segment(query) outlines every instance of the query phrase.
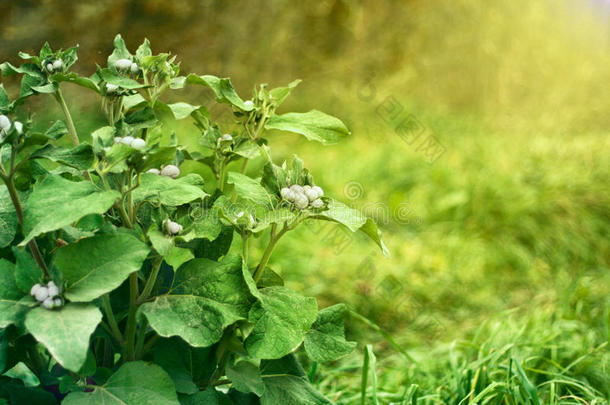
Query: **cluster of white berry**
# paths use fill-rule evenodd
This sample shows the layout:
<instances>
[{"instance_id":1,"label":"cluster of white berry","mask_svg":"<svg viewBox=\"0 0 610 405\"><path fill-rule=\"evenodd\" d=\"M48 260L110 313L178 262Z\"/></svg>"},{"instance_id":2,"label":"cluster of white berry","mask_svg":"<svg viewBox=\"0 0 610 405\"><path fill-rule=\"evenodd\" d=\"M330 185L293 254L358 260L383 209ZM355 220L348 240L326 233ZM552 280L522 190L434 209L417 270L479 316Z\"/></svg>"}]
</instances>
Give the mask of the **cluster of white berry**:
<instances>
[{"instance_id":1,"label":"cluster of white berry","mask_svg":"<svg viewBox=\"0 0 610 405\"><path fill-rule=\"evenodd\" d=\"M169 177L174 179L180 176L180 170L177 166L173 165L165 165L161 170L154 168L148 170L147 173L151 173L154 174Z\"/></svg>"},{"instance_id":2,"label":"cluster of white berry","mask_svg":"<svg viewBox=\"0 0 610 405\"><path fill-rule=\"evenodd\" d=\"M21 122L17 121L11 124L10 120L7 116L0 114L0 142L2 142L6 136L11 127L11 125L13 125L18 134L22 135L23 131L23 125Z\"/></svg>"},{"instance_id":3,"label":"cluster of white berry","mask_svg":"<svg viewBox=\"0 0 610 405\"><path fill-rule=\"evenodd\" d=\"M117 71L126 73L131 72L129 73L135 74L139 72L139 66L134 62L128 59L119 59L115 61L114 65L117 70Z\"/></svg>"},{"instance_id":4,"label":"cluster of white berry","mask_svg":"<svg viewBox=\"0 0 610 405\"><path fill-rule=\"evenodd\" d=\"M301 186L296 184L289 187L282 188L280 191L282 198L294 204L296 208L301 209L301 210L310 207L318 209L324 207L324 202L320 199L324 194L323 190L318 186L308 186L310 185Z\"/></svg>"},{"instance_id":5,"label":"cluster of white berry","mask_svg":"<svg viewBox=\"0 0 610 405\"><path fill-rule=\"evenodd\" d=\"M59 295L59 289L53 281L49 281L46 286L39 284L35 284L31 289L30 293L44 308L49 309L57 308L62 306L62 301Z\"/></svg>"},{"instance_id":6,"label":"cluster of white berry","mask_svg":"<svg viewBox=\"0 0 610 405\"><path fill-rule=\"evenodd\" d=\"M183 229L183 226L178 223L173 221L169 219L167 219L164 223L164 227L167 233L171 235L176 235L180 233Z\"/></svg>"},{"instance_id":7,"label":"cluster of white berry","mask_svg":"<svg viewBox=\"0 0 610 405\"><path fill-rule=\"evenodd\" d=\"M63 71L63 67L64 67L63 63L61 59L58 59L52 62L47 63L45 67L46 71L50 74Z\"/></svg>"},{"instance_id":8,"label":"cluster of white berry","mask_svg":"<svg viewBox=\"0 0 610 405\"><path fill-rule=\"evenodd\" d=\"M119 143L121 143L131 147L132 148L137 150L141 150L145 148L146 147L146 143L144 139L139 138L135 138L131 136L127 136L125 137L115 137L114 142L118 144Z\"/></svg>"}]
</instances>

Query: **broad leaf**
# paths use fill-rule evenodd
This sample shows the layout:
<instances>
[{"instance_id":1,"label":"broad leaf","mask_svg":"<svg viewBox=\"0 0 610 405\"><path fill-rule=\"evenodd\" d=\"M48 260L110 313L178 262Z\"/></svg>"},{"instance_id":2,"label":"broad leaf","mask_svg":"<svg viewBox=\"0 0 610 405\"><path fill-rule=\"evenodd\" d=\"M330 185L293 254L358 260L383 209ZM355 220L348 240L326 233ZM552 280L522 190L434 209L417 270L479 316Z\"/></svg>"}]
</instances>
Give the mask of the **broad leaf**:
<instances>
[{"instance_id":1,"label":"broad leaf","mask_svg":"<svg viewBox=\"0 0 610 405\"><path fill-rule=\"evenodd\" d=\"M349 342L345 340L344 331L344 320L346 309L345 304L339 304L324 309L319 312L316 320L305 337L304 344L305 349L308 355L313 361L322 362L327 362L335 360L352 352L356 345L356 342Z\"/></svg>"},{"instance_id":2,"label":"broad leaf","mask_svg":"<svg viewBox=\"0 0 610 405\"><path fill-rule=\"evenodd\" d=\"M81 170L88 170L92 165L94 160L94 156L92 147L86 143L82 143L71 149L61 147L57 147L49 144L40 149L32 153L32 158L43 158L69 166Z\"/></svg>"},{"instance_id":3,"label":"broad leaf","mask_svg":"<svg viewBox=\"0 0 610 405\"><path fill-rule=\"evenodd\" d=\"M283 287L270 287L259 290L259 301L250 310L248 318L250 322L254 323L254 328L244 343L249 354L254 357L266 359L276 359L284 356L296 349L302 342L306 333L316 319L317 305L315 298L303 296L293 290Z\"/></svg>"},{"instance_id":4,"label":"broad leaf","mask_svg":"<svg viewBox=\"0 0 610 405\"><path fill-rule=\"evenodd\" d=\"M275 88L269 91L275 106L278 106L290 95L291 91L301 82L300 78L290 83L285 87L281 87Z\"/></svg>"},{"instance_id":5,"label":"broad leaf","mask_svg":"<svg viewBox=\"0 0 610 405\"><path fill-rule=\"evenodd\" d=\"M125 363L118 371L112 375L104 385L95 387L92 392L75 392L70 394L62 401L62 405L158 405L180 405L177 398L173 381L161 367L140 361Z\"/></svg>"},{"instance_id":6,"label":"broad leaf","mask_svg":"<svg viewBox=\"0 0 610 405\"><path fill-rule=\"evenodd\" d=\"M149 253L148 247L142 242L130 234L119 233L121 234L103 234L82 240L77 243L68 245L59 249L56 256L55 263L62 273L65 283L65 297L75 302L88 302L115 289L128 277L130 273L138 271Z\"/></svg>"},{"instance_id":7,"label":"broad leaf","mask_svg":"<svg viewBox=\"0 0 610 405\"><path fill-rule=\"evenodd\" d=\"M21 323L25 314L33 304L33 300L25 298L23 293L17 287L15 279L15 265L4 259L0 259L0 328L4 328L14 323Z\"/></svg>"},{"instance_id":8,"label":"broad leaf","mask_svg":"<svg viewBox=\"0 0 610 405\"><path fill-rule=\"evenodd\" d=\"M33 191L27 200L24 217L24 232L26 236L21 245L25 244L38 235L64 227L89 214L101 214L106 212L121 195L115 191L100 191L90 182L73 182L56 175L50 175L39 184L35 186Z\"/></svg>"},{"instance_id":9,"label":"broad leaf","mask_svg":"<svg viewBox=\"0 0 610 405\"><path fill-rule=\"evenodd\" d=\"M165 337L179 336L193 346L200 347L207 347L217 342L221 337L224 329L235 322L246 318L252 298L243 276L241 258L234 256L230 256L219 262L203 259L193 259L178 269L172 291L167 295L159 296L152 302L142 305L141 310L143 315L147 317L151 327L160 335Z\"/></svg>"},{"instance_id":10,"label":"broad leaf","mask_svg":"<svg viewBox=\"0 0 610 405\"><path fill-rule=\"evenodd\" d=\"M156 229L152 229L148 232L148 236L154 249L163 257L166 262L176 270L184 263L194 258L193 253L188 249L180 248L175 246L173 238L164 234Z\"/></svg>"},{"instance_id":11,"label":"broad leaf","mask_svg":"<svg viewBox=\"0 0 610 405\"><path fill-rule=\"evenodd\" d=\"M218 102L231 104L241 109L245 109L244 102L239 96L235 90L229 78L221 78L211 75L207 75L199 76L194 74L190 74L187 76L174 79L171 86L173 88L182 88L186 84L194 84L206 86L212 90L215 94Z\"/></svg>"},{"instance_id":12,"label":"broad leaf","mask_svg":"<svg viewBox=\"0 0 610 405\"><path fill-rule=\"evenodd\" d=\"M203 180L198 174L191 174L175 179L150 173L145 173L141 175L141 182L139 187L134 190L133 195L135 201L140 201L146 199L157 201L166 206L177 206L189 203L189 202L202 199L208 195L202 190Z\"/></svg>"},{"instance_id":13,"label":"broad leaf","mask_svg":"<svg viewBox=\"0 0 610 405\"><path fill-rule=\"evenodd\" d=\"M245 175L235 172L229 172L227 182L234 185L236 191L239 198L251 201L257 205L266 206L272 206L272 197L259 182Z\"/></svg>"},{"instance_id":14,"label":"broad leaf","mask_svg":"<svg viewBox=\"0 0 610 405\"><path fill-rule=\"evenodd\" d=\"M16 233L18 222L17 216L9 194L8 189L4 184L0 184L0 248L4 247L10 244L14 238Z\"/></svg>"},{"instance_id":15,"label":"broad leaf","mask_svg":"<svg viewBox=\"0 0 610 405\"><path fill-rule=\"evenodd\" d=\"M23 381L13 378L9 378L4 376L0 376L0 404L5 405L15 404L40 405L57 405L57 400L53 394L38 387L33 387L25 386ZM9 402L4 402L5 397Z\"/></svg>"},{"instance_id":16,"label":"broad leaf","mask_svg":"<svg viewBox=\"0 0 610 405\"><path fill-rule=\"evenodd\" d=\"M339 119L316 110L313 110L306 113L291 113L271 116L266 125L266 129L274 129L301 134L310 140L318 141L324 144L332 144L337 142L343 137L350 134L349 130Z\"/></svg>"},{"instance_id":17,"label":"broad leaf","mask_svg":"<svg viewBox=\"0 0 610 405\"><path fill-rule=\"evenodd\" d=\"M23 248L13 247L13 254L16 259L15 272L15 278L17 287L25 294L29 294L30 291L33 285L40 282L43 276L42 271L30 253Z\"/></svg>"},{"instance_id":18,"label":"broad leaf","mask_svg":"<svg viewBox=\"0 0 610 405\"><path fill-rule=\"evenodd\" d=\"M182 395L179 397L181 405L250 405L242 402L234 402L225 394L216 390L214 387L209 387L205 390L192 395Z\"/></svg>"},{"instance_id":19,"label":"broad leaf","mask_svg":"<svg viewBox=\"0 0 610 405\"><path fill-rule=\"evenodd\" d=\"M78 304L70 303L58 310L48 310L41 307L34 308L26 316L25 325L29 332L48 349L52 356L65 368L77 373L85 362L89 345L89 338L103 317L100 310L92 304Z\"/></svg>"},{"instance_id":20,"label":"broad leaf","mask_svg":"<svg viewBox=\"0 0 610 405\"><path fill-rule=\"evenodd\" d=\"M261 363L261 369L263 380L265 384L265 391L260 400L261 405L301 405L305 404L312 405L332 405L333 403L317 391L310 383L305 373L293 355L290 355L278 360L263 360Z\"/></svg>"},{"instance_id":21,"label":"broad leaf","mask_svg":"<svg viewBox=\"0 0 610 405\"><path fill-rule=\"evenodd\" d=\"M229 365L226 369L226 374L235 389L241 392L248 393L252 392L253 393L260 397L263 393L265 389L263 381L261 377L261 373L258 366L247 361L242 361L234 365Z\"/></svg>"}]
</instances>

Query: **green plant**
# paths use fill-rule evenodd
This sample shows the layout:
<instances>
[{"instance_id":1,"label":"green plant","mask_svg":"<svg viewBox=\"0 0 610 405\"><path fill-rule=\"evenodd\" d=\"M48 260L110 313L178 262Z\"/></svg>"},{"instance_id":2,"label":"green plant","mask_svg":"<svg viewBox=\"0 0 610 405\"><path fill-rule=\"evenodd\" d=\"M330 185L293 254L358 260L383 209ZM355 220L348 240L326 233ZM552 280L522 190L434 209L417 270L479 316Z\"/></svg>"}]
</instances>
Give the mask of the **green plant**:
<instances>
[{"instance_id":1,"label":"green plant","mask_svg":"<svg viewBox=\"0 0 610 405\"><path fill-rule=\"evenodd\" d=\"M387 252L374 222L362 214L325 195L296 155L290 164L273 164L265 131L271 129L297 133L328 145L350 133L340 120L320 112L276 114L276 110L299 81L279 88L256 87L251 100L242 100L228 79L207 75L179 75L179 65L169 53L153 55L147 40L132 55L119 35L107 65L88 78L69 71L77 59L76 47L55 52L46 43L38 56L19 54L26 62L18 68L6 62L0 66L3 76L22 75L19 96L12 101L0 85L1 142L0 149L0 228L0 373L22 362L40 382L40 387L26 386L16 378L0 375L0 403L54 403L65 396L62 403L190 404L227 403L296 404L331 403L310 384L294 353L300 347L313 362L328 362L349 353L356 344L345 340L343 328L344 305L337 305L318 311L316 300L285 287L282 278L266 265L281 237L307 220L333 221L354 232L361 231ZM67 81L99 94L109 124L91 133L91 143L81 143L60 87ZM217 102L229 104L235 121L230 133L216 124L205 107L182 102L167 104L161 98L165 91L182 89L188 85L202 85L214 91ZM40 94L53 95L66 117L40 132L31 118L19 126L15 120L27 99ZM191 150L180 145L166 123L191 118L201 133L200 148ZM179 168L188 161L207 166L212 174L209 180ZM267 244L259 260L249 256L249 245L254 240ZM249 160L263 161L262 172L246 174ZM65 134L71 136L71 148L62 143Z\"/></svg>"}]
</instances>

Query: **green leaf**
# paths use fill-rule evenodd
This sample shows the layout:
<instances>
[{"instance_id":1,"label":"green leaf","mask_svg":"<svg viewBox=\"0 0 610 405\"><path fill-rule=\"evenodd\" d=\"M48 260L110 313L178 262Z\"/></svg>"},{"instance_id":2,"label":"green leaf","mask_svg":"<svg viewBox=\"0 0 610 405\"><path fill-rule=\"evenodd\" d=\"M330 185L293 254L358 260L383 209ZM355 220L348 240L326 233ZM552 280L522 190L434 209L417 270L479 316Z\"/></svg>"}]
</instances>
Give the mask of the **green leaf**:
<instances>
[{"instance_id":1,"label":"green leaf","mask_svg":"<svg viewBox=\"0 0 610 405\"><path fill-rule=\"evenodd\" d=\"M346 309L345 304L339 304L324 309L319 312L316 320L305 337L304 344L305 349L309 357L313 360L319 362L327 362L335 360L352 352L356 345L356 342L349 342L345 340L344 331L344 320Z\"/></svg>"},{"instance_id":2,"label":"green leaf","mask_svg":"<svg viewBox=\"0 0 610 405\"><path fill-rule=\"evenodd\" d=\"M283 287L270 287L259 290L259 301L251 308L248 318L255 326L245 342L246 348L252 357L267 359L276 359L284 356L296 349L302 342L306 333L316 319L317 305L315 298L305 297L290 289Z\"/></svg>"},{"instance_id":3,"label":"green leaf","mask_svg":"<svg viewBox=\"0 0 610 405\"><path fill-rule=\"evenodd\" d=\"M235 172L229 172L227 182L234 185L238 196L242 199L249 200L256 204L267 207L272 206L272 197L259 182L245 175Z\"/></svg>"},{"instance_id":4,"label":"green leaf","mask_svg":"<svg viewBox=\"0 0 610 405\"><path fill-rule=\"evenodd\" d=\"M33 300L29 299L23 299L24 295L17 286L15 278L15 265L4 259L0 259L0 328L4 328L14 323L21 323L25 314L33 304Z\"/></svg>"},{"instance_id":5,"label":"green leaf","mask_svg":"<svg viewBox=\"0 0 610 405\"><path fill-rule=\"evenodd\" d=\"M57 83L64 82L72 83L77 85L94 91L100 94L100 90L96 82L90 78L79 76L77 73L71 72L67 73L60 73L54 74L50 76L50 80Z\"/></svg>"},{"instance_id":6,"label":"green leaf","mask_svg":"<svg viewBox=\"0 0 610 405\"><path fill-rule=\"evenodd\" d=\"M56 140L58 139L69 132L64 122L60 120L56 120L51 126L45 133L44 135L49 138Z\"/></svg>"},{"instance_id":7,"label":"green leaf","mask_svg":"<svg viewBox=\"0 0 610 405\"><path fill-rule=\"evenodd\" d=\"M187 242L199 238L203 238L213 242L220 234L222 230L222 225L215 210L206 209L201 212L201 216L193 216L193 224L188 228L184 234L177 237L179 240Z\"/></svg>"},{"instance_id":8,"label":"green leaf","mask_svg":"<svg viewBox=\"0 0 610 405\"><path fill-rule=\"evenodd\" d=\"M252 392L253 393L260 397L264 392L265 388L259 367L254 364L247 361L241 361L234 365L229 365L226 369L226 375L232 383L232 387L241 392L248 393Z\"/></svg>"},{"instance_id":9,"label":"green leaf","mask_svg":"<svg viewBox=\"0 0 610 405\"><path fill-rule=\"evenodd\" d=\"M176 247L174 243L174 238L163 234L162 232L156 229L152 229L147 233L153 247L165 260L175 270L179 268L184 263L194 258L193 253L188 249Z\"/></svg>"},{"instance_id":10,"label":"green leaf","mask_svg":"<svg viewBox=\"0 0 610 405\"><path fill-rule=\"evenodd\" d=\"M9 378L4 376L0 376L0 404L5 405L15 405L19 404L36 405L57 405L57 400L53 394L38 387L31 387L25 386L23 381L13 378ZM4 398L8 398L8 402L4 402Z\"/></svg>"},{"instance_id":11,"label":"green leaf","mask_svg":"<svg viewBox=\"0 0 610 405\"><path fill-rule=\"evenodd\" d=\"M41 307L34 308L26 316L25 325L29 332L48 349L52 356L66 369L77 372L85 362L89 345L89 338L103 317L100 310L92 304L78 304L70 303L58 310L48 310Z\"/></svg>"},{"instance_id":12,"label":"green leaf","mask_svg":"<svg viewBox=\"0 0 610 405\"><path fill-rule=\"evenodd\" d=\"M203 183L203 179L197 174L192 173L182 177L175 179L150 173L143 173L141 176L141 182L139 187L134 190L133 195L135 201L140 201L146 199L158 200L162 204L168 206L177 206L185 204L195 200L199 200L204 198L208 195L202 189Z\"/></svg>"},{"instance_id":13,"label":"green leaf","mask_svg":"<svg viewBox=\"0 0 610 405\"><path fill-rule=\"evenodd\" d=\"M252 298L243 276L241 258L236 256L229 256L220 262L203 259L193 259L178 269L171 294L157 297L155 301L142 305L140 310L147 318L152 328L160 335L165 337L179 336L191 345L198 347L207 347L217 342L221 337L224 329L235 322L246 318Z\"/></svg>"},{"instance_id":14,"label":"green leaf","mask_svg":"<svg viewBox=\"0 0 610 405\"><path fill-rule=\"evenodd\" d=\"M359 211L349 207L335 200L329 200L327 204L327 209L313 216L314 218L336 222L346 227L353 232L361 231L377 244L381 249L383 253L386 257L391 256L381 237L380 233L374 221Z\"/></svg>"},{"instance_id":15,"label":"green leaf","mask_svg":"<svg viewBox=\"0 0 610 405\"><path fill-rule=\"evenodd\" d=\"M112 375L104 385L95 387L92 392L75 392L70 394L62 401L62 405L158 405L179 405L173 381L160 366L139 361L125 363L118 371Z\"/></svg>"},{"instance_id":16,"label":"green leaf","mask_svg":"<svg viewBox=\"0 0 610 405\"><path fill-rule=\"evenodd\" d=\"M269 92L276 107L283 103L284 100L289 96L291 92L302 80L298 79L290 83L285 87L279 87L273 89Z\"/></svg>"},{"instance_id":17,"label":"green leaf","mask_svg":"<svg viewBox=\"0 0 610 405\"><path fill-rule=\"evenodd\" d=\"M15 278L17 287L25 294L29 294L30 291L33 285L40 282L43 277L42 271L30 253L23 248L13 247L13 254L16 259L15 272Z\"/></svg>"},{"instance_id":18,"label":"green leaf","mask_svg":"<svg viewBox=\"0 0 610 405\"><path fill-rule=\"evenodd\" d=\"M227 395L223 393L218 391L213 387L209 387L205 390L192 395L180 395L180 405L247 405L241 402L237 403L232 401Z\"/></svg>"},{"instance_id":19,"label":"green leaf","mask_svg":"<svg viewBox=\"0 0 610 405\"><path fill-rule=\"evenodd\" d=\"M231 104L241 109L245 109L244 102L239 96L235 90L229 78L221 78L211 75L206 75L200 76L193 74L189 74L188 76L175 79L172 83L172 88L182 88L186 84L194 84L206 86L212 90L215 94L218 102Z\"/></svg>"},{"instance_id":20,"label":"green leaf","mask_svg":"<svg viewBox=\"0 0 610 405\"><path fill-rule=\"evenodd\" d=\"M128 77L123 76L114 72L110 69L100 69L98 72L99 75L105 82L116 85L124 89L137 89L146 87L147 86L135 80Z\"/></svg>"},{"instance_id":21,"label":"green leaf","mask_svg":"<svg viewBox=\"0 0 610 405\"><path fill-rule=\"evenodd\" d=\"M90 182L85 181L79 182L73 182L56 175L49 175L42 182L35 186L27 201L24 216L24 232L26 236L20 245L25 245L33 238L43 233L59 229L72 223L89 214L104 214L121 195L116 191L100 191Z\"/></svg>"},{"instance_id":22,"label":"green leaf","mask_svg":"<svg viewBox=\"0 0 610 405\"><path fill-rule=\"evenodd\" d=\"M117 34L113 41L114 48L112 54L108 56L107 62L108 60L108 66L114 66L115 60L124 59L131 59L132 55L128 50L124 41L121 35Z\"/></svg>"},{"instance_id":23,"label":"green leaf","mask_svg":"<svg viewBox=\"0 0 610 405\"><path fill-rule=\"evenodd\" d=\"M150 56L152 56L151 46L149 40L145 38L143 42L138 48L136 51L136 57L139 59Z\"/></svg>"},{"instance_id":24,"label":"green leaf","mask_svg":"<svg viewBox=\"0 0 610 405\"><path fill-rule=\"evenodd\" d=\"M9 194L8 189L4 184L0 184L0 248L7 246L12 242L15 236L18 224L18 221L15 209Z\"/></svg>"},{"instance_id":25,"label":"green leaf","mask_svg":"<svg viewBox=\"0 0 610 405\"><path fill-rule=\"evenodd\" d=\"M350 134L349 130L339 119L316 110L313 110L306 113L289 113L270 117L266 125L266 129L274 129L301 134L310 140L318 141L324 144L332 144L337 142L343 137Z\"/></svg>"},{"instance_id":26,"label":"green leaf","mask_svg":"<svg viewBox=\"0 0 610 405\"><path fill-rule=\"evenodd\" d=\"M205 107L192 105L184 102L179 102L175 103L166 105L169 109L173 115L176 120L181 120L190 116L193 112L198 111L203 111L205 116L206 115L210 116Z\"/></svg>"},{"instance_id":27,"label":"green leaf","mask_svg":"<svg viewBox=\"0 0 610 405\"><path fill-rule=\"evenodd\" d=\"M65 297L75 302L87 302L115 289L128 277L130 273L138 271L149 253L148 247L142 242L130 234L119 233L121 234L103 234L90 238L83 239L77 243L68 245L59 249L55 259L55 263L62 273L65 283Z\"/></svg>"},{"instance_id":28,"label":"green leaf","mask_svg":"<svg viewBox=\"0 0 610 405\"><path fill-rule=\"evenodd\" d=\"M293 355L290 355L278 360L263 360L261 363L261 370L263 379L265 386L265 391L260 400L261 405L301 405L305 404L312 405L332 405L333 403L322 395L311 385L302 369Z\"/></svg>"},{"instance_id":29,"label":"green leaf","mask_svg":"<svg viewBox=\"0 0 610 405\"><path fill-rule=\"evenodd\" d=\"M43 158L69 166L81 170L86 170L90 168L94 161L94 156L92 146L86 143L82 143L73 148L68 148L58 147L48 144L34 152L31 157L34 158Z\"/></svg>"}]
</instances>

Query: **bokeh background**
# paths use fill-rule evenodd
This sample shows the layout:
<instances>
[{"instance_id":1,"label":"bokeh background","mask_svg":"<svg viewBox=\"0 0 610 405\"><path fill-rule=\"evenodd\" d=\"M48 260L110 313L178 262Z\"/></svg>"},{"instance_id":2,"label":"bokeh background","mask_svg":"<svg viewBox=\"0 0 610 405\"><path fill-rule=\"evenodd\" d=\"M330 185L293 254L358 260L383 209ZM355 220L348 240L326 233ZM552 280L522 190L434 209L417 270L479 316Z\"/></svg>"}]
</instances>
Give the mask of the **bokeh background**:
<instances>
[{"instance_id":1,"label":"bokeh background","mask_svg":"<svg viewBox=\"0 0 610 405\"><path fill-rule=\"evenodd\" d=\"M610 2L602 0L402 0L245 1L81 0L7 0L0 2L0 59L18 63L17 50L36 52L47 39L55 49L80 44L78 72L89 74L106 61L115 33L121 33L132 50L147 36L156 50L177 53L183 71L228 76L245 99L258 82L278 86L299 78L304 80L282 111L305 111L315 108L343 118L354 134L342 143L326 148L288 135L274 134L270 137L276 160L288 159L296 150L327 192L378 219L392 256L386 259L364 240L331 227L306 227L284 239L270 263L293 287L320 298L320 307L343 301L375 323L409 354L410 361L378 331L353 317L347 321L350 338L375 345L380 402L401 401L417 387L421 403L456 403L511 375L513 361L522 365L544 403L559 403L571 396L599 402L610 397L610 268ZM360 352L336 364L318 368L311 377L340 403L351 403L359 384ZM85 138L101 121L98 100L81 97L79 89L66 88L79 132ZM43 118L54 114L54 104L30 105L31 112ZM195 128L184 126L177 129L182 140L197 145ZM203 90L177 96L210 101Z\"/></svg>"}]
</instances>

